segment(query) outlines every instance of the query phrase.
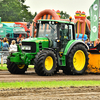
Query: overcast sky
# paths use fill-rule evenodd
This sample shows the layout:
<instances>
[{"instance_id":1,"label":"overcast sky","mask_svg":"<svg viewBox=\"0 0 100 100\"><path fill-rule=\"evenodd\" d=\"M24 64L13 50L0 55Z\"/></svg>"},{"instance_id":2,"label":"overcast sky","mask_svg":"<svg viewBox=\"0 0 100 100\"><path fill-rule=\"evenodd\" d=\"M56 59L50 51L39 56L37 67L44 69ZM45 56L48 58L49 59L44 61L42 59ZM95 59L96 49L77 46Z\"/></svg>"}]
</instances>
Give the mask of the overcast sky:
<instances>
[{"instance_id":1,"label":"overcast sky","mask_svg":"<svg viewBox=\"0 0 100 100\"><path fill-rule=\"evenodd\" d=\"M84 11L85 11L87 16L89 15L89 9L92 4L95 0L26 0L25 4L28 6L30 6L29 11L33 12L31 13L34 14L34 12L38 12L38 13L43 10L46 9L51 9L63 11L65 12L65 11L70 15L73 17L74 17L74 15L77 10Z\"/></svg>"}]
</instances>

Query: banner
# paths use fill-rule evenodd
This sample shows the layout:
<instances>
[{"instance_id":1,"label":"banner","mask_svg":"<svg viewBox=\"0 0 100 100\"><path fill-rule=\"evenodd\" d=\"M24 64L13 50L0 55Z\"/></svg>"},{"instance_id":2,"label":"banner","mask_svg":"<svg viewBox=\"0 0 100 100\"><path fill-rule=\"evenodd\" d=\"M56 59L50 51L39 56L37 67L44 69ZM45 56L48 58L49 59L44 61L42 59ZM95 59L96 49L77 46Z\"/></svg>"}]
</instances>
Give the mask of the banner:
<instances>
[{"instance_id":1,"label":"banner","mask_svg":"<svg viewBox=\"0 0 100 100\"><path fill-rule=\"evenodd\" d=\"M91 27L90 39L91 41L95 41L98 37L98 32L99 18L99 13L100 15L99 10L99 6L100 0L95 0L95 1L91 6L89 10L90 15Z\"/></svg>"}]
</instances>

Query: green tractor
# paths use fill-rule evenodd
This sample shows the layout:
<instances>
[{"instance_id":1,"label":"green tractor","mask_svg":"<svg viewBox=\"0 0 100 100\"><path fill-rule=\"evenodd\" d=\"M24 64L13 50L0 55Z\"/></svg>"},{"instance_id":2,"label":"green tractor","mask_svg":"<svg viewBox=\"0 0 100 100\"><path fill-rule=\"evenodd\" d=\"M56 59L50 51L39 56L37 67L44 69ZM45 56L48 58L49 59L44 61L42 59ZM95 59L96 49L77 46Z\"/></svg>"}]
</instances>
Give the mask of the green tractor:
<instances>
[{"instance_id":1,"label":"green tractor","mask_svg":"<svg viewBox=\"0 0 100 100\"><path fill-rule=\"evenodd\" d=\"M24 74L30 64L33 65L34 65L35 72L39 75L44 76L50 76L56 73L59 69L63 70L64 73L68 75L69 74L83 74L87 68L88 62L88 58L87 47L84 43L84 42L77 40L75 40L75 31L74 27L75 27L73 22L62 21L58 20L46 20L40 19L42 20L38 20L38 21L35 28L37 29L36 37L22 40L22 44L21 49L18 45L18 52L12 53L8 56L7 63L7 67L10 73L15 74Z\"/></svg>"}]
</instances>

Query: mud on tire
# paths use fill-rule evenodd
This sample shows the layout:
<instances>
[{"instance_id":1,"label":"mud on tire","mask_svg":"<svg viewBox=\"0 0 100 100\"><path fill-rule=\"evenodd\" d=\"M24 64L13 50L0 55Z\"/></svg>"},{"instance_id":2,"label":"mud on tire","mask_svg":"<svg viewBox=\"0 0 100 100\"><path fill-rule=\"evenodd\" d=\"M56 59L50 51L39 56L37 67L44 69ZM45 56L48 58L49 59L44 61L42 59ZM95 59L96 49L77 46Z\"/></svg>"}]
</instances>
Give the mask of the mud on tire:
<instances>
[{"instance_id":1,"label":"mud on tire","mask_svg":"<svg viewBox=\"0 0 100 100\"><path fill-rule=\"evenodd\" d=\"M27 71L28 66L26 65L23 66L23 67L18 67L19 65L15 64L14 62L10 62L10 60L9 59L7 59L7 67L9 72L12 74L24 74L26 70ZM21 65L20 66L21 66Z\"/></svg>"},{"instance_id":2,"label":"mud on tire","mask_svg":"<svg viewBox=\"0 0 100 100\"><path fill-rule=\"evenodd\" d=\"M72 48L70 52L66 57L66 67L63 68L63 72L68 75L71 74L83 74L87 68L88 62L88 58L89 60L87 50L84 45L79 44L77 45L76 45Z\"/></svg>"},{"instance_id":3,"label":"mud on tire","mask_svg":"<svg viewBox=\"0 0 100 100\"><path fill-rule=\"evenodd\" d=\"M56 56L53 51L45 50L40 51L37 55L36 54L34 61L35 65L34 69L35 67L35 71L38 75L43 76L49 76L53 75L56 70L57 64L57 60Z\"/></svg>"}]
</instances>

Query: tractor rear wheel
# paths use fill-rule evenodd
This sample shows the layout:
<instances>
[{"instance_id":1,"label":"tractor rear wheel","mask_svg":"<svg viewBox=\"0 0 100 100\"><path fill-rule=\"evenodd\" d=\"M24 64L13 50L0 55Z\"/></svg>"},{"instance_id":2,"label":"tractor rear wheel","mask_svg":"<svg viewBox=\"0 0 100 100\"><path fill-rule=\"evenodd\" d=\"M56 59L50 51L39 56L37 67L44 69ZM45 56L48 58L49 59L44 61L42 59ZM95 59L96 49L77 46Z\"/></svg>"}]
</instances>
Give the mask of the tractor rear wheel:
<instances>
[{"instance_id":1,"label":"tractor rear wheel","mask_svg":"<svg viewBox=\"0 0 100 100\"><path fill-rule=\"evenodd\" d=\"M9 62L11 61L8 59L7 60L7 65L8 71L12 74L24 74L25 72L26 71L27 71L28 66L24 64L22 65L18 65L13 62Z\"/></svg>"},{"instance_id":2,"label":"tractor rear wheel","mask_svg":"<svg viewBox=\"0 0 100 100\"><path fill-rule=\"evenodd\" d=\"M34 69L35 67L35 71L38 75L45 76L49 76L53 75L56 70L57 64L56 66L57 61L56 58L57 60L56 56L53 51L45 50L40 51L37 55L36 54L34 61L35 65Z\"/></svg>"},{"instance_id":3,"label":"tractor rear wheel","mask_svg":"<svg viewBox=\"0 0 100 100\"><path fill-rule=\"evenodd\" d=\"M79 45L75 45L71 50L69 54L66 58L66 65L68 66L64 67L63 72L68 75L69 74L82 74L86 71L88 63L88 54L86 49L84 45L78 44Z\"/></svg>"}]
</instances>

